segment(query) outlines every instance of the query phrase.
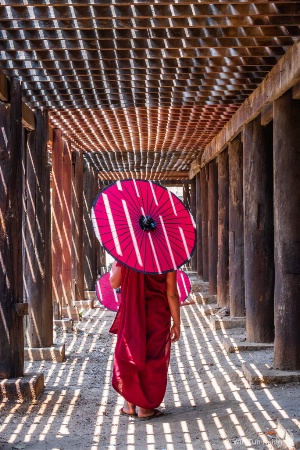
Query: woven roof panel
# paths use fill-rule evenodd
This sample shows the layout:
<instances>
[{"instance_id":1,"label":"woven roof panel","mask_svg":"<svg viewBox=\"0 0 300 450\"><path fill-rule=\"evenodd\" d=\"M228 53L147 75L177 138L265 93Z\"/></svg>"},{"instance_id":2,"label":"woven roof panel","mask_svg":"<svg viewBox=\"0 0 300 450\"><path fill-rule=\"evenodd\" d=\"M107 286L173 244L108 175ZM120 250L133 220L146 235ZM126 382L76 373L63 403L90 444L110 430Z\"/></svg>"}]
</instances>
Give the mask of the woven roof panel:
<instances>
[{"instance_id":1,"label":"woven roof panel","mask_svg":"<svg viewBox=\"0 0 300 450\"><path fill-rule=\"evenodd\" d=\"M33 108L49 108L52 126L62 127L66 137L73 140L85 151L103 178L140 174L147 177L176 179L185 178L191 163L227 122L237 109L258 85L291 45L300 38L300 1L191 1L187 0L167 1L136 1L110 0L71 2L67 0L56 2L41 1L11 0L0 0L0 68L9 76L19 76L23 82L25 101Z\"/></svg>"}]
</instances>

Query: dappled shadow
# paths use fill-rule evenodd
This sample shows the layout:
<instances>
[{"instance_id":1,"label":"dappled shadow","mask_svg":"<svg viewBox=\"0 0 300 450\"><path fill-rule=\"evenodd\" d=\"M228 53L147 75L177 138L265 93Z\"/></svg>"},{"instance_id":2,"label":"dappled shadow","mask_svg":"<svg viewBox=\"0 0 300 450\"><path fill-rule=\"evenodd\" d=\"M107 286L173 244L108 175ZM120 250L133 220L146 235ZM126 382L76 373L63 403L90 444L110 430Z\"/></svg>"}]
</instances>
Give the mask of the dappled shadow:
<instances>
[{"instance_id":1,"label":"dappled shadow","mask_svg":"<svg viewBox=\"0 0 300 450\"><path fill-rule=\"evenodd\" d=\"M23 448L36 450L64 449L68 450L75 446L79 449L145 449L149 450L164 449L170 450L193 449L199 450L256 448L283 448L283 443L274 435L277 417L293 419L299 412L298 400L300 388L297 384L281 387L276 386L251 389L244 377L241 368L243 360L272 360L272 352L263 352L228 354L223 350L222 341L225 331L212 331L209 318L202 313L200 303L181 307L182 315L182 340L173 346L167 391L162 407L167 415L149 422L120 416L119 410L124 403L111 387L111 376L115 336L109 335L108 330L115 314L100 307L86 313L74 332L66 335L67 357L64 363L34 362L26 363L26 371L44 371L46 389L37 402L29 403L2 404L0 410L0 440L7 443L4 448Z\"/></svg>"}]
</instances>

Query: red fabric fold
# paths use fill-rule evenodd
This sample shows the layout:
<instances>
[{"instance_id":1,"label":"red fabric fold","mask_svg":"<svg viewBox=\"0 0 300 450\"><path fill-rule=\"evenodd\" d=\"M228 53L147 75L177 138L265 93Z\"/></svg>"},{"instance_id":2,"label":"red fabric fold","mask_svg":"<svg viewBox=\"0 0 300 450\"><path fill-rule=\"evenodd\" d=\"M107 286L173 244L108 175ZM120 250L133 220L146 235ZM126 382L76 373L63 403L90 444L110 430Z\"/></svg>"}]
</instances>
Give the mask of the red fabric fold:
<instances>
[{"instance_id":1,"label":"red fabric fold","mask_svg":"<svg viewBox=\"0 0 300 450\"><path fill-rule=\"evenodd\" d=\"M143 408L157 408L164 398L167 382L167 373L170 355L170 312L166 292L166 275L145 275L122 266L121 280L121 303L115 319L109 331L117 334L117 342L115 350L112 384L115 390L121 394L127 401Z\"/></svg>"}]
</instances>

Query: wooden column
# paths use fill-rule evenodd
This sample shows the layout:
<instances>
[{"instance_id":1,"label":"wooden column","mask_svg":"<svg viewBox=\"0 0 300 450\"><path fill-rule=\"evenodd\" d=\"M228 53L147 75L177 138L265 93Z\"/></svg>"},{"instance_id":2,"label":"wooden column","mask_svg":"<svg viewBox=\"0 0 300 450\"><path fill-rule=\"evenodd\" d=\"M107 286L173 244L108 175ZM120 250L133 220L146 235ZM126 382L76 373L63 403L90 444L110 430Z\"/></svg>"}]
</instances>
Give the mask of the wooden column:
<instances>
[{"instance_id":1,"label":"wooden column","mask_svg":"<svg viewBox=\"0 0 300 450\"><path fill-rule=\"evenodd\" d=\"M274 102L274 199L275 277L275 292L274 296L275 308L275 335L274 368L285 370L300 370L300 327L299 323L300 313L300 177L300 128L299 124L300 110L300 100L292 100L290 90Z\"/></svg>"},{"instance_id":2,"label":"wooden column","mask_svg":"<svg viewBox=\"0 0 300 450\"><path fill-rule=\"evenodd\" d=\"M68 141L64 141L63 147L62 188L61 192L62 200L62 221L61 225L62 237L62 255L63 259L62 264L62 277L63 299L63 307L71 307L74 303L74 298L72 298L72 270L73 272L72 263L72 164L71 143Z\"/></svg>"},{"instance_id":3,"label":"wooden column","mask_svg":"<svg viewBox=\"0 0 300 450\"><path fill-rule=\"evenodd\" d=\"M188 185L183 185L183 202L186 207L190 210L191 210L190 195L190 184L186 184Z\"/></svg>"},{"instance_id":4,"label":"wooden column","mask_svg":"<svg viewBox=\"0 0 300 450\"><path fill-rule=\"evenodd\" d=\"M84 231L84 286L85 290L91 291L95 290L95 285L100 266L99 258L100 250L100 244L95 235L91 218L91 210L95 199L99 190L98 185L98 178L95 170L88 162L84 161L83 184L84 200L83 209Z\"/></svg>"},{"instance_id":5,"label":"wooden column","mask_svg":"<svg viewBox=\"0 0 300 450\"><path fill-rule=\"evenodd\" d=\"M212 295L217 293L217 271L218 249L218 171L217 162L215 158L208 165L209 176L208 181L208 263L209 267L208 271L209 275L209 291Z\"/></svg>"},{"instance_id":6,"label":"wooden column","mask_svg":"<svg viewBox=\"0 0 300 450\"><path fill-rule=\"evenodd\" d=\"M73 238L72 243L72 259L73 275L72 273L73 284L72 288L73 292L73 298L76 300L84 300L84 258L83 235L83 158L82 151L78 150L72 150L72 212L73 210L72 219L72 234Z\"/></svg>"},{"instance_id":7,"label":"wooden column","mask_svg":"<svg viewBox=\"0 0 300 450\"><path fill-rule=\"evenodd\" d=\"M217 277L217 296L218 306L222 307L229 306L229 182L228 159L228 151L226 148L218 157L218 254Z\"/></svg>"},{"instance_id":8,"label":"wooden column","mask_svg":"<svg viewBox=\"0 0 300 450\"><path fill-rule=\"evenodd\" d=\"M53 132L52 161L52 291L54 314L55 319L62 319L62 302L63 296L62 273L63 262L62 241L62 218L63 200L62 195L63 175L62 171L63 165L63 154L64 150L61 132L57 127Z\"/></svg>"},{"instance_id":9,"label":"wooden column","mask_svg":"<svg viewBox=\"0 0 300 450\"><path fill-rule=\"evenodd\" d=\"M197 237L197 275L201 278L203 278L203 261L202 240L202 222L201 199L201 192L200 175L200 171L196 176L196 215Z\"/></svg>"},{"instance_id":10,"label":"wooden column","mask_svg":"<svg viewBox=\"0 0 300 450\"><path fill-rule=\"evenodd\" d=\"M207 182L208 176L208 168L206 165L200 172L201 197L202 226L202 250L203 272L203 281L208 281L209 277L208 276L208 180Z\"/></svg>"},{"instance_id":11,"label":"wooden column","mask_svg":"<svg viewBox=\"0 0 300 450\"><path fill-rule=\"evenodd\" d=\"M243 217L243 149L241 139L238 137L229 143L228 149L229 157L229 286L230 308L230 313L231 317L245 317L245 311L244 275L244 240Z\"/></svg>"},{"instance_id":12,"label":"wooden column","mask_svg":"<svg viewBox=\"0 0 300 450\"><path fill-rule=\"evenodd\" d=\"M191 212L192 216L196 224L196 180L195 178L191 180L190 200ZM197 246L195 246L195 249L193 255L191 259L191 267L192 271L197 271Z\"/></svg>"},{"instance_id":13,"label":"wooden column","mask_svg":"<svg viewBox=\"0 0 300 450\"><path fill-rule=\"evenodd\" d=\"M11 105L7 108L0 102L0 122L1 126L0 141L1 154L0 163L0 214L1 218L0 225L0 245L1 253L0 278L0 378L11 378L23 376L24 354L23 304L22 241L22 124L22 109L21 86L18 79L14 78L11 81Z\"/></svg>"},{"instance_id":14,"label":"wooden column","mask_svg":"<svg viewBox=\"0 0 300 450\"><path fill-rule=\"evenodd\" d=\"M25 157L25 165L24 218L24 244L23 261L24 283L24 298L29 306L29 312L26 330L27 346L32 347L50 347L53 343L53 313L51 284L52 278L51 255L51 220L50 197L50 165L48 161L47 143L48 123L48 115L46 111L37 110L35 113L37 130L27 133L27 143Z\"/></svg>"},{"instance_id":15,"label":"wooden column","mask_svg":"<svg viewBox=\"0 0 300 450\"><path fill-rule=\"evenodd\" d=\"M273 136L272 123L266 127L261 126L261 119L260 114L257 118L245 125L243 139L243 166L244 180L243 184L244 200L244 219L245 291L246 317L246 326L247 340L251 342L273 342L274 338L274 249L273 212Z\"/></svg>"},{"instance_id":16,"label":"wooden column","mask_svg":"<svg viewBox=\"0 0 300 450\"><path fill-rule=\"evenodd\" d=\"M99 245L99 243L96 239L96 245L98 245L99 251L99 265L98 274L101 275L105 274L107 272L106 261L106 251L105 251L103 246ZM108 184L108 182L104 183L105 182L98 181L98 192L102 191Z\"/></svg>"}]
</instances>

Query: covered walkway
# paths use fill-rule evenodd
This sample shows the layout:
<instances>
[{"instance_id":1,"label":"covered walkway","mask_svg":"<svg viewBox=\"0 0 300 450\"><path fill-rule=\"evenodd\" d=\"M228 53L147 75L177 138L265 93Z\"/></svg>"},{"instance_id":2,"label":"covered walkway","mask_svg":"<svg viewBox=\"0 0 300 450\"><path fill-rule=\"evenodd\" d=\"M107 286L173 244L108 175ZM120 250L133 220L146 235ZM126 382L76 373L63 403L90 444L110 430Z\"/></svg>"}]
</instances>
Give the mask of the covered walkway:
<instances>
[{"instance_id":1,"label":"covered walkway","mask_svg":"<svg viewBox=\"0 0 300 450\"><path fill-rule=\"evenodd\" d=\"M1 0L0 5L0 406L3 445L29 446L41 439L53 438L58 448L70 449L70 440L63 448L57 441L90 432L87 448L99 448L126 445L175 450L179 448L212 449L251 447L251 442L231 444L232 438L263 439L266 446L278 416L295 426L294 437L299 433L299 413L292 408L299 392L297 385L283 387L284 400L276 383L300 379L300 151L300 1L252 1L162 0L41 1ZM173 413L155 424L119 423L114 394L109 388L112 340L105 331L112 314L95 307L95 283L99 275L107 271L108 261L94 234L90 212L96 196L110 182L128 178L141 178L181 189L183 201L190 209L197 227L197 246L187 268L214 300L213 306L196 303L183 308L184 338L174 349L166 407ZM247 388L246 379L267 384L258 391ZM233 340L220 338L222 333L236 333ZM89 404L96 399L97 404L91 418ZM256 363L242 366L242 359ZM110 345L101 346L104 335ZM219 318L220 309L228 315Z\"/></svg>"}]
</instances>

